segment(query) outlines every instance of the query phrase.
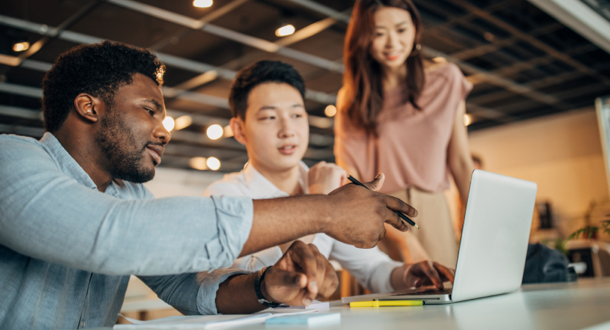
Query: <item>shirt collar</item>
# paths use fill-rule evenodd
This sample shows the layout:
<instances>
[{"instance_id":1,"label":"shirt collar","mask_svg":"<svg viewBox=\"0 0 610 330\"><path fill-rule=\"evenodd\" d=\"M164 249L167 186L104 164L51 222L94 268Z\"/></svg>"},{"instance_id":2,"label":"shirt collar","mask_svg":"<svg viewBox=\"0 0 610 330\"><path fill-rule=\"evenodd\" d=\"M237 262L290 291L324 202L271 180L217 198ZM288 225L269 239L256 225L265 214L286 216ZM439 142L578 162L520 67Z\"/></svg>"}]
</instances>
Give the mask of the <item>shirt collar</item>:
<instances>
[{"instance_id":1,"label":"shirt collar","mask_svg":"<svg viewBox=\"0 0 610 330\"><path fill-rule=\"evenodd\" d=\"M252 193L254 194L253 198L266 198L287 197L289 194L281 190L256 170L252 165L248 163L243 171L246 182L246 184ZM307 175L309 169L305 163L301 161L298 163L299 169L299 173L298 182L304 194L309 194ZM259 196L261 197L254 197L254 196Z\"/></svg>"},{"instance_id":2,"label":"shirt collar","mask_svg":"<svg viewBox=\"0 0 610 330\"><path fill-rule=\"evenodd\" d=\"M45 132L43 136L40 140L40 142L45 149L52 157L62 172L77 180L77 181L85 186L93 189L97 189L97 187L90 177L84 170L73 158L62 145L53 134L49 132Z\"/></svg>"}]
</instances>

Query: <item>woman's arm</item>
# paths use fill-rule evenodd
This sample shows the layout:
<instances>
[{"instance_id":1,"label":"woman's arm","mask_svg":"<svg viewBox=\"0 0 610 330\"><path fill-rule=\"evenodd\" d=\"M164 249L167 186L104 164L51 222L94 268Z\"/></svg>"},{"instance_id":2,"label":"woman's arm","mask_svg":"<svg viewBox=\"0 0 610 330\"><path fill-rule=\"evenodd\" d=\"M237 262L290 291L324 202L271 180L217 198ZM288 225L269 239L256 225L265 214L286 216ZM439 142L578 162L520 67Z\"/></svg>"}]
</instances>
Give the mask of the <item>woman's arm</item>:
<instances>
[{"instance_id":1,"label":"woman's arm","mask_svg":"<svg viewBox=\"0 0 610 330\"><path fill-rule=\"evenodd\" d=\"M453 129L448 148L448 163L462 201L465 204L467 200L471 176L474 169L474 165L469 151L467 129L464 124L465 102L461 101L458 107L453 126Z\"/></svg>"}]
</instances>

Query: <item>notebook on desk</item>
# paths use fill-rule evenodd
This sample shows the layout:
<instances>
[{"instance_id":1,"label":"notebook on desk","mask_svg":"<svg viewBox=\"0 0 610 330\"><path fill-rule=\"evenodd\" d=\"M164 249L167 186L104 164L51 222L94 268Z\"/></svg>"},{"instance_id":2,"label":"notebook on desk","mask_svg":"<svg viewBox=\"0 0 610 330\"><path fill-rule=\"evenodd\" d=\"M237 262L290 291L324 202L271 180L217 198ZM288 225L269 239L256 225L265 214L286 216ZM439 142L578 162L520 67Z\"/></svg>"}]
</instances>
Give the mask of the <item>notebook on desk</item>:
<instances>
[{"instance_id":1,"label":"notebook on desk","mask_svg":"<svg viewBox=\"0 0 610 330\"><path fill-rule=\"evenodd\" d=\"M535 183L475 169L472 176L466 209L454 280L452 288L443 292L423 289L381 294L370 294L342 298L342 303L376 300L423 300L425 304L444 304L516 291L521 286L537 188Z\"/></svg>"}]
</instances>

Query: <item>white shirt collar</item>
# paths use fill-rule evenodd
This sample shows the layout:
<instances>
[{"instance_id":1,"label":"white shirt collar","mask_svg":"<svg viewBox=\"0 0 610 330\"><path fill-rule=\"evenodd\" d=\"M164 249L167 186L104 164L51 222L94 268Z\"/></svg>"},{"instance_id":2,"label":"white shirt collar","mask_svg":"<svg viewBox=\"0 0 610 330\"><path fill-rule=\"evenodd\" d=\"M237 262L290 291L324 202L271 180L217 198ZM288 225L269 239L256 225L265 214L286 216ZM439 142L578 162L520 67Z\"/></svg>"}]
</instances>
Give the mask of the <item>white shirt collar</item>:
<instances>
[{"instance_id":1,"label":"white shirt collar","mask_svg":"<svg viewBox=\"0 0 610 330\"><path fill-rule=\"evenodd\" d=\"M253 194L252 198L266 198L287 197L289 194L281 190L256 170L255 167L248 163L243 171L244 177L248 188ZM299 171L298 182L304 194L309 194L308 185L308 173L309 169L304 162L300 161L298 165L299 167Z\"/></svg>"}]
</instances>

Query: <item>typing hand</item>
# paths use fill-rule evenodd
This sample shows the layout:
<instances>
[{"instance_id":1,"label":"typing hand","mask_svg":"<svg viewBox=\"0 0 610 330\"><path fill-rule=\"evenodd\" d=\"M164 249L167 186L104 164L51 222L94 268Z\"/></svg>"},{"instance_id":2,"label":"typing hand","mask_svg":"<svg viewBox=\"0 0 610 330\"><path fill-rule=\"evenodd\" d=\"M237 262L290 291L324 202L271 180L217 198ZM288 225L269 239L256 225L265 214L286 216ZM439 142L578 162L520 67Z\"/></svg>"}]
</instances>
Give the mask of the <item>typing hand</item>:
<instances>
[{"instance_id":1,"label":"typing hand","mask_svg":"<svg viewBox=\"0 0 610 330\"><path fill-rule=\"evenodd\" d=\"M293 306L309 305L314 299L327 298L335 292L338 286L338 279L335 270L327 259L318 251L317 247L312 244L306 244L297 240L288 249L281 259L267 271L260 288L265 298L273 302L283 303Z\"/></svg>"},{"instance_id":2,"label":"typing hand","mask_svg":"<svg viewBox=\"0 0 610 330\"><path fill-rule=\"evenodd\" d=\"M347 174L344 169L332 163L326 163L324 160L311 167L308 173L309 194L327 194L343 185L347 180Z\"/></svg>"},{"instance_id":3,"label":"typing hand","mask_svg":"<svg viewBox=\"0 0 610 330\"><path fill-rule=\"evenodd\" d=\"M385 235L385 222L402 231L409 229L394 211L400 211L411 217L417 216L417 212L414 208L397 198L375 192L380 189L385 178L383 174L379 174L373 182L363 183L371 190L352 184L345 185L330 193L332 207L329 210L329 218L332 220L327 222L323 232L340 241L361 248L373 248Z\"/></svg>"},{"instance_id":4,"label":"typing hand","mask_svg":"<svg viewBox=\"0 0 610 330\"><path fill-rule=\"evenodd\" d=\"M392 283L395 290L419 288L423 286L429 286L431 285L440 290L444 289L443 282L447 281L454 282L454 270L446 267L436 262L432 262L427 260L412 264L404 264L403 266L396 268L392 274Z\"/></svg>"}]
</instances>

